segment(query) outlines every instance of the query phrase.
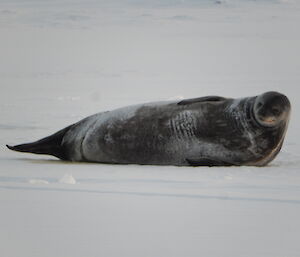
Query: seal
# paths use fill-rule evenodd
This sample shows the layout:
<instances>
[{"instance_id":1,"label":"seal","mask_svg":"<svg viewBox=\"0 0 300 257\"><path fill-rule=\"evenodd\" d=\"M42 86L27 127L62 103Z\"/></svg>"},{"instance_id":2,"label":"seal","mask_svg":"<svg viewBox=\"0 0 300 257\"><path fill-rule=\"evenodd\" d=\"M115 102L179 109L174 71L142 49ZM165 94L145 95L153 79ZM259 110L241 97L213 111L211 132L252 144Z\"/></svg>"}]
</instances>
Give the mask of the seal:
<instances>
[{"instance_id":1,"label":"seal","mask_svg":"<svg viewBox=\"0 0 300 257\"><path fill-rule=\"evenodd\" d=\"M209 96L178 101L167 101L130 106L110 111L95 114L65 128L52 135L35 142L13 146L6 145L9 149L22 152L53 155L63 160L123 164L175 165L180 166L221 166L240 165L263 166L273 160L280 150L287 130L291 108L291 104L286 96L277 92L267 92L258 96L235 99L216 96Z\"/></svg>"}]
</instances>

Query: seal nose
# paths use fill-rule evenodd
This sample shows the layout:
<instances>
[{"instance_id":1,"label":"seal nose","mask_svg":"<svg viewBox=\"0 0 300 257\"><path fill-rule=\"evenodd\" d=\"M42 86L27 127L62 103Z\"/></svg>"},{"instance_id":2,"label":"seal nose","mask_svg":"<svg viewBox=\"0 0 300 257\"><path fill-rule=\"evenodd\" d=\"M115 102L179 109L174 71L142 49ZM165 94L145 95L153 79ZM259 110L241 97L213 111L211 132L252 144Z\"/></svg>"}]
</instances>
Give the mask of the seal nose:
<instances>
[{"instance_id":1,"label":"seal nose","mask_svg":"<svg viewBox=\"0 0 300 257\"><path fill-rule=\"evenodd\" d=\"M268 92L267 92L259 96L258 97L256 101L257 106L258 108L267 107L275 107L276 105L280 105L283 107L289 107L290 105L290 103L287 97L284 95L280 93L272 91Z\"/></svg>"},{"instance_id":2,"label":"seal nose","mask_svg":"<svg viewBox=\"0 0 300 257\"><path fill-rule=\"evenodd\" d=\"M267 92L263 94L262 93L262 98L267 101L271 101L278 100L284 102L282 103L287 103L289 102L288 98L284 95L280 93L272 91L271 92Z\"/></svg>"},{"instance_id":3,"label":"seal nose","mask_svg":"<svg viewBox=\"0 0 300 257\"><path fill-rule=\"evenodd\" d=\"M288 99L285 95L281 94L280 93L271 91L272 92L267 92L257 97L255 101L254 108L254 114L257 121L259 123L264 126L272 126L277 125L283 118L284 120L284 113L288 112L289 114L290 108L290 103Z\"/></svg>"}]
</instances>

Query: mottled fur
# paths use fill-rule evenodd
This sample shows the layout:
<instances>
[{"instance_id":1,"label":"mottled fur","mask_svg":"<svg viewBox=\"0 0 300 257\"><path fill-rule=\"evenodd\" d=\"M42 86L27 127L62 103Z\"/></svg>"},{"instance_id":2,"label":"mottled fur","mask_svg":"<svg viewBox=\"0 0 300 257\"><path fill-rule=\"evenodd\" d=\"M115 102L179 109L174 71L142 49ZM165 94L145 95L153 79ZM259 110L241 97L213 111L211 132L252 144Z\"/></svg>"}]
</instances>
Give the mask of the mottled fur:
<instances>
[{"instance_id":1,"label":"mottled fur","mask_svg":"<svg viewBox=\"0 0 300 257\"><path fill-rule=\"evenodd\" d=\"M239 99L233 99L213 96L190 99L180 101L152 103L126 107L93 115L82 120L55 134L60 136L59 140L51 142L46 140L8 148L13 150L43 154L51 154L65 160L126 164L185 165L199 166L242 165L265 165L275 157L281 148L289 119L290 105L286 97L276 92L269 92L257 97L251 97ZM258 110L258 101L271 107L273 99L281 97L285 99L280 107L281 113L275 126L264 126L262 121L264 117L257 117L258 113L264 113L262 109ZM49 144L46 148L40 144ZM46 150L35 150L39 147ZM264 97L269 99L264 101ZM54 153L59 150L59 154ZM54 149L51 153L50 149Z\"/></svg>"}]
</instances>

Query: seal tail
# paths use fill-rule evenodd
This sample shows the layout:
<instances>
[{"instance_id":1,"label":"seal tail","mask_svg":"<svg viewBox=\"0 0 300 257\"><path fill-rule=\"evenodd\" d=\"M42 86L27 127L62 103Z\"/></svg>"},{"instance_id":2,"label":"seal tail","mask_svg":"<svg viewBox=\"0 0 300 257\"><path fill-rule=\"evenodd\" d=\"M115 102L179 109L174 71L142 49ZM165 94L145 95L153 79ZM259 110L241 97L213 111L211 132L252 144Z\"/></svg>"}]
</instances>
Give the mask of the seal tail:
<instances>
[{"instance_id":1,"label":"seal tail","mask_svg":"<svg viewBox=\"0 0 300 257\"><path fill-rule=\"evenodd\" d=\"M62 142L63 138L66 133L72 126L73 125L71 125L59 131L54 134L31 143L27 143L13 146L7 145L6 145L8 149L15 151L21 152L25 152L37 154L41 154L52 155L58 158L64 160L68 160L67 155L63 146L62 147Z\"/></svg>"}]
</instances>

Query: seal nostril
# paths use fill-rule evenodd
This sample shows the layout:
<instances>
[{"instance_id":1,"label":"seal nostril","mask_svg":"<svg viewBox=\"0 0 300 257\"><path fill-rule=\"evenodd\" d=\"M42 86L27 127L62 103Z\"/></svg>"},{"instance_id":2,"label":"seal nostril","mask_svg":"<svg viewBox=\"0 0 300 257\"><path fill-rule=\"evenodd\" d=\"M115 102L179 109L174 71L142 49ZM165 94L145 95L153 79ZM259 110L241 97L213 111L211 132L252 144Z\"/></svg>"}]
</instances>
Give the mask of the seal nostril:
<instances>
[{"instance_id":1,"label":"seal nostril","mask_svg":"<svg viewBox=\"0 0 300 257\"><path fill-rule=\"evenodd\" d=\"M285 106L286 105L290 105L288 98L286 96L282 96L281 100L280 98L280 103Z\"/></svg>"}]
</instances>

